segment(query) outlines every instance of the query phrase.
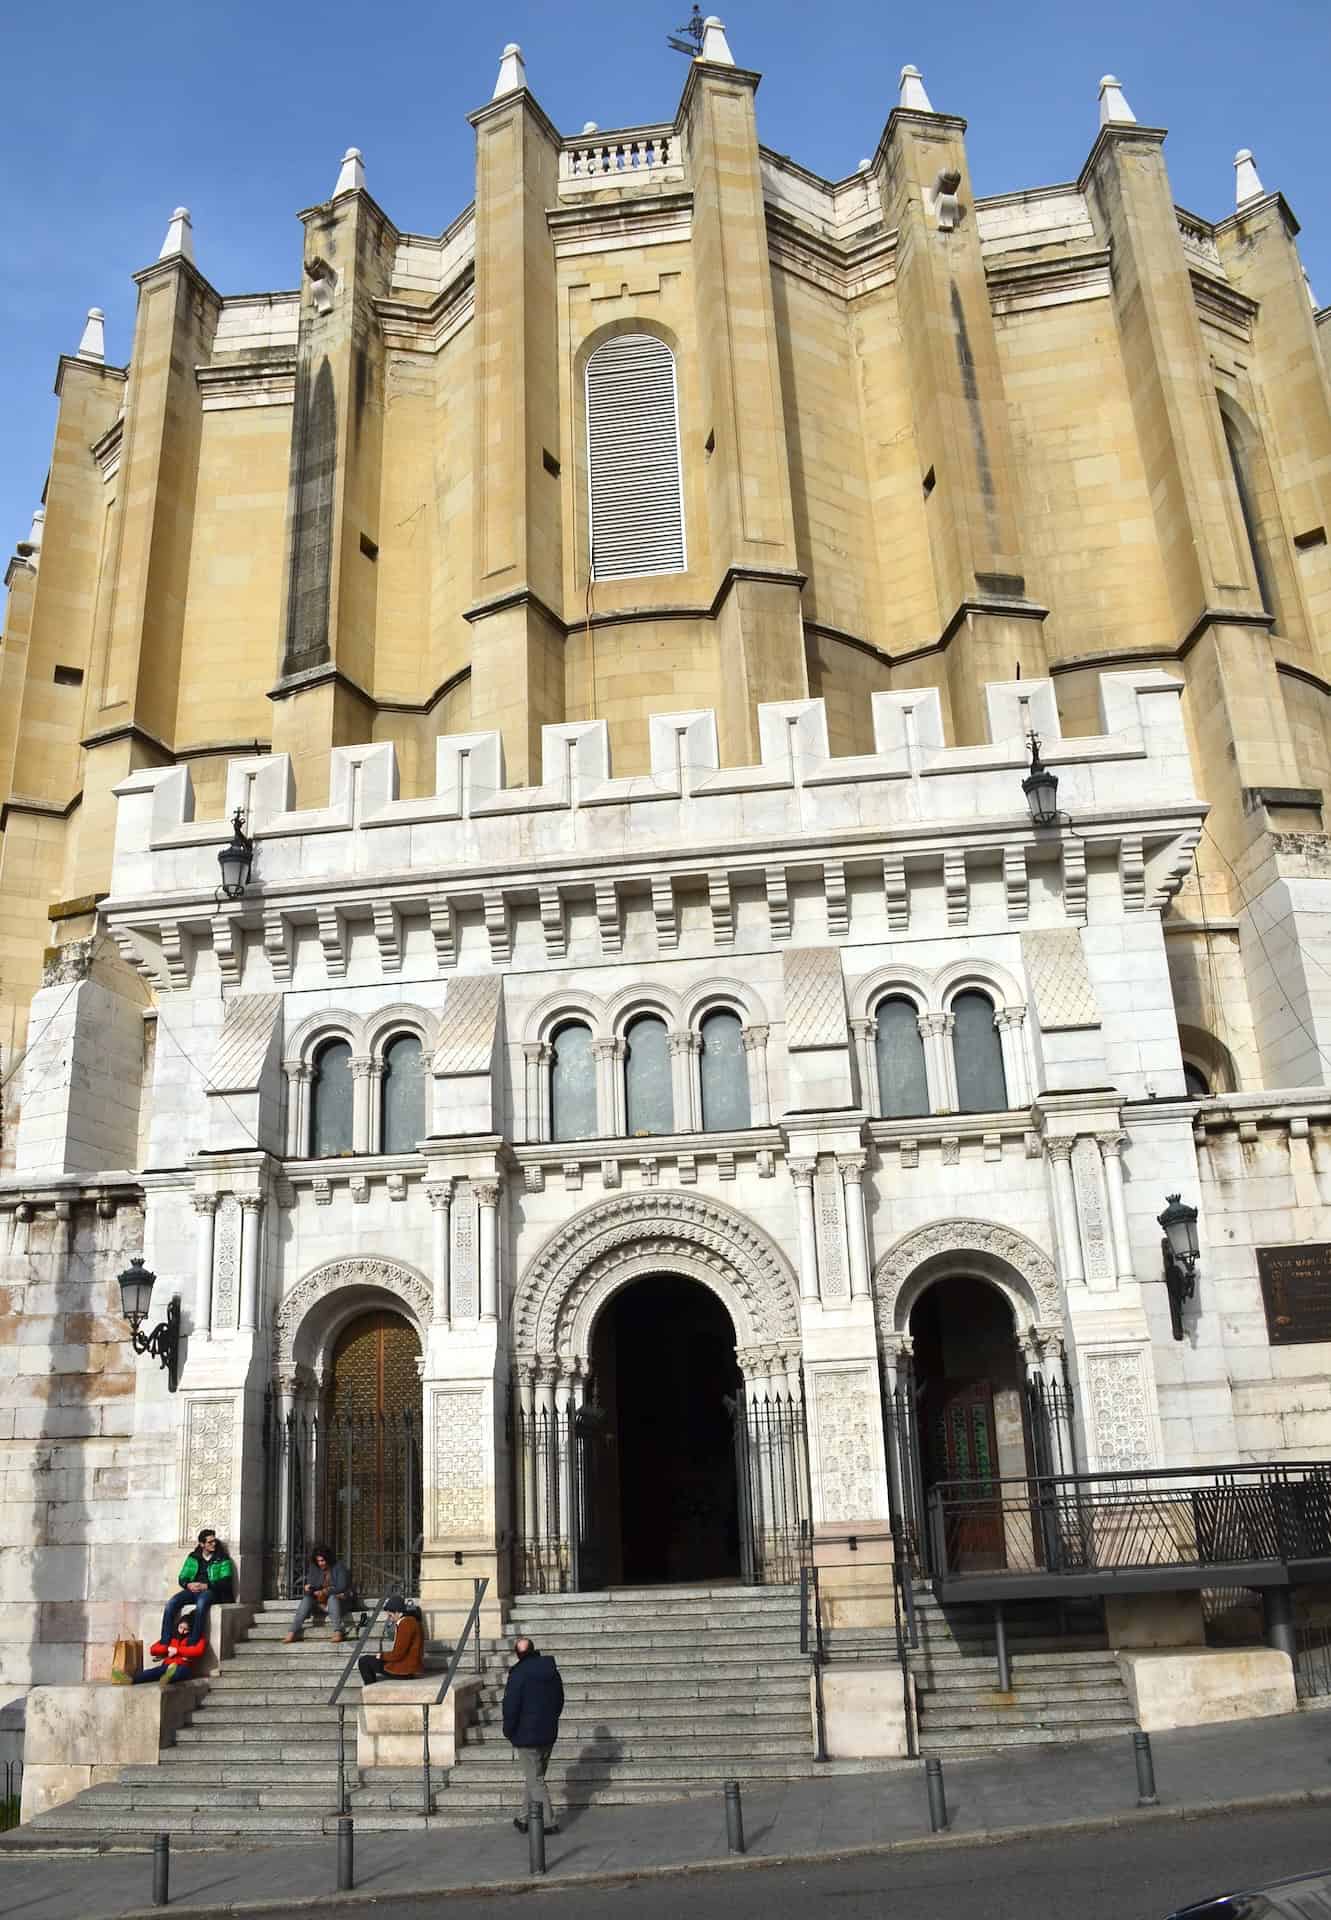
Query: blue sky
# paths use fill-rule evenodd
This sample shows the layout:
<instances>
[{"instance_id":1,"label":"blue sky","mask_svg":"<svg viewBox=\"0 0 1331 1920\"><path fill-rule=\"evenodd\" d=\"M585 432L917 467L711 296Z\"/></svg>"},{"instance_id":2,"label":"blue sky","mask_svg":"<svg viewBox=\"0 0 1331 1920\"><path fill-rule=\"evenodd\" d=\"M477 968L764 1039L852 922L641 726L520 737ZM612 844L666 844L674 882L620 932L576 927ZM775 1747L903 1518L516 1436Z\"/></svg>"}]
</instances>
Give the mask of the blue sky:
<instances>
[{"instance_id":1,"label":"blue sky","mask_svg":"<svg viewBox=\"0 0 1331 1920\"><path fill-rule=\"evenodd\" d=\"M282 0L208 8L154 0L71 0L63 7L13 9L5 27L6 111L0 124L0 179L8 179L10 251L0 283L0 548L25 537L50 456L56 355L75 349L88 306L106 309L108 360L128 358L136 293L129 275L155 258L173 205L192 208L200 268L223 294L296 286L302 249L297 211L329 196L346 145L364 149L370 190L402 229L439 232L472 196L472 135L463 116L489 98L504 40L522 43L533 93L564 131L671 119L686 72L664 38L688 13L688 0L571 0L560 6L525 0L400 12L334 0L299 9ZM1121 1L1115 8L1028 4L1021 10L963 0L949 7L885 7L881 0L736 0L722 7L736 61L764 74L758 100L761 139L821 173L840 178L873 148L907 60L922 68L935 108L967 117L970 164L981 195L1074 178L1094 139L1099 75L1116 72L1140 121L1172 129L1166 151L1177 202L1212 219L1232 211L1234 149L1252 147L1266 188L1283 190L1303 223L1300 246L1320 299L1331 302L1331 147L1325 130L1331 11L1324 0Z\"/></svg>"}]
</instances>

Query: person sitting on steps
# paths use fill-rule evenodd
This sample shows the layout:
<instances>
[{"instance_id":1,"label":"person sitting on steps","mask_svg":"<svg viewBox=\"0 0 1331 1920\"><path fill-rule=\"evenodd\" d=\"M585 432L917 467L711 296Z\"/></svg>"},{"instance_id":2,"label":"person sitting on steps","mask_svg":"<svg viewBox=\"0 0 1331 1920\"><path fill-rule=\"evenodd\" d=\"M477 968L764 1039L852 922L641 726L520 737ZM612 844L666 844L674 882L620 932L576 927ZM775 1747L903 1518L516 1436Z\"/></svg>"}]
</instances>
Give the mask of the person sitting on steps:
<instances>
[{"instance_id":1,"label":"person sitting on steps","mask_svg":"<svg viewBox=\"0 0 1331 1920\"><path fill-rule=\"evenodd\" d=\"M201 1659L207 1649L207 1640L199 1624L199 1609L186 1607L178 1615L174 1631L168 1640L153 1643L150 1650L160 1663L132 1675L120 1668L112 1668L112 1683L118 1685L134 1685L158 1683L163 1686L189 1678L194 1663Z\"/></svg>"},{"instance_id":2,"label":"person sitting on steps","mask_svg":"<svg viewBox=\"0 0 1331 1920\"><path fill-rule=\"evenodd\" d=\"M284 1644L299 1642L306 1622L317 1609L326 1612L333 1644L343 1642L342 1621L343 1608L350 1605L353 1597L350 1573L344 1563L335 1560L327 1547L319 1543L312 1549L304 1580L301 1598Z\"/></svg>"},{"instance_id":3,"label":"person sitting on steps","mask_svg":"<svg viewBox=\"0 0 1331 1920\"><path fill-rule=\"evenodd\" d=\"M416 1677L424 1670L425 1640L423 1624L419 1609L398 1595L391 1595L384 1601L384 1612L395 1625L393 1646L387 1654L361 1656L358 1665L363 1685L368 1686L383 1678L404 1679Z\"/></svg>"},{"instance_id":4,"label":"person sitting on steps","mask_svg":"<svg viewBox=\"0 0 1331 1920\"><path fill-rule=\"evenodd\" d=\"M179 1590L167 1603L162 1620L161 1643L168 1643L176 1630L179 1617L186 1607L194 1608L196 1637L206 1639L207 1618L211 1604L230 1604L234 1602L234 1567L225 1544L213 1529L205 1527L198 1532L195 1549L186 1557L179 1574Z\"/></svg>"}]
</instances>

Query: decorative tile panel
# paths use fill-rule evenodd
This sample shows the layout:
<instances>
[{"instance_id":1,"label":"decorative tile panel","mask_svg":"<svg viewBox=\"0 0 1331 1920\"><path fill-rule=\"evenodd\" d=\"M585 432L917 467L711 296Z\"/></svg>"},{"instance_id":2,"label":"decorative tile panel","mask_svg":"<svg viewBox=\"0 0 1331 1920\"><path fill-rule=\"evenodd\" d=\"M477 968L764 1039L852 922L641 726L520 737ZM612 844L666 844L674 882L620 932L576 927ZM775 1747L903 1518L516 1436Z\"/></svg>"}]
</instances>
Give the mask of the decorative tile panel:
<instances>
[{"instance_id":1,"label":"decorative tile panel","mask_svg":"<svg viewBox=\"0 0 1331 1920\"><path fill-rule=\"evenodd\" d=\"M786 1021L787 1050L794 1051L848 1045L848 1024L840 952L831 947L792 948L782 954Z\"/></svg>"},{"instance_id":2,"label":"decorative tile panel","mask_svg":"<svg viewBox=\"0 0 1331 1920\"><path fill-rule=\"evenodd\" d=\"M1101 1018L1079 931L1075 929L1045 929L1021 934L1023 959L1032 998L1041 1030L1045 1032L1100 1026Z\"/></svg>"}]
</instances>

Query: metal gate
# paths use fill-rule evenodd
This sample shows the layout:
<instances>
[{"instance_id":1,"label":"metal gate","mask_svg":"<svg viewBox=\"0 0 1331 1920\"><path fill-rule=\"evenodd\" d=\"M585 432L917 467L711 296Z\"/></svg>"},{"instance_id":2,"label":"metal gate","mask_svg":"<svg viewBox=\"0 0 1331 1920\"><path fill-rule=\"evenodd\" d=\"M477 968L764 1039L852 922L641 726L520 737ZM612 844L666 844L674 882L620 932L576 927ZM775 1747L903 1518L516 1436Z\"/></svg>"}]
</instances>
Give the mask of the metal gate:
<instances>
[{"instance_id":1,"label":"metal gate","mask_svg":"<svg viewBox=\"0 0 1331 1920\"><path fill-rule=\"evenodd\" d=\"M413 1413L320 1415L293 1410L280 1414L268 1396L265 1403L264 1432L265 1486L265 1593L282 1597L297 1591L310 1548L321 1542L348 1566L358 1594L377 1598L396 1590L412 1596L419 1590L423 1500L419 1417Z\"/></svg>"},{"instance_id":2,"label":"metal gate","mask_svg":"<svg viewBox=\"0 0 1331 1920\"><path fill-rule=\"evenodd\" d=\"M515 1524L512 1574L515 1592L542 1593L601 1590L608 1580L610 1529L619 1516L608 1511L608 1451L613 1439L606 1412L592 1401L563 1407L523 1407L516 1391L510 1404ZM751 1400L740 1394L726 1403L731 1416L738 1499L741 1579L752 1586L797 1581L810 1537L807 1452L803 1406L785 1395Z\"/></svg>"}]
</instances>

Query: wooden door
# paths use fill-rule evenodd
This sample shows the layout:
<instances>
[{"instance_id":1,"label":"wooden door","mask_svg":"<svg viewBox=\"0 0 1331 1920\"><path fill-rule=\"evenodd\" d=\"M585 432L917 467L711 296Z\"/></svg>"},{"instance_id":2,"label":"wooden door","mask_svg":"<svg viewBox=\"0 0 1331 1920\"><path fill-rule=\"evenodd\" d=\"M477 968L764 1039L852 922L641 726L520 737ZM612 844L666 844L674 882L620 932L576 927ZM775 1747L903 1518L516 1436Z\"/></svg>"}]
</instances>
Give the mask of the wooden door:
<instances>
[{"instance_id":1,"label":"wooden door","mask_svg":"<svg viewBox=\"0 0 1331 1920\"><path fill-rule=\"evenodd\" d=\"M993 1569L1005 1566L1003 1522L991 1381L943 1381L938 1388L933 1451L937 1477L954 1484L949 1498L948 1566L957 1571Z\"/></svg>"}]
</instances>

